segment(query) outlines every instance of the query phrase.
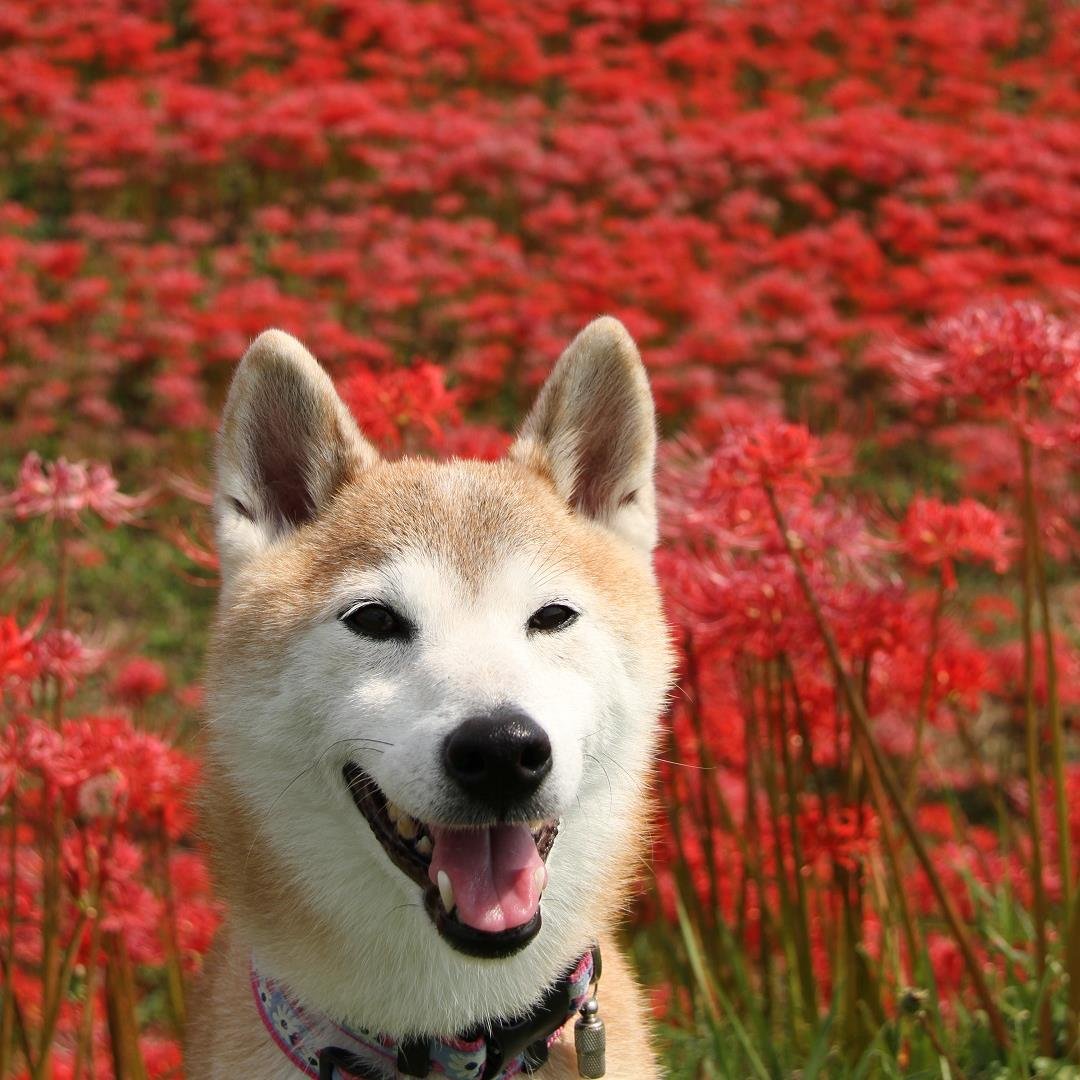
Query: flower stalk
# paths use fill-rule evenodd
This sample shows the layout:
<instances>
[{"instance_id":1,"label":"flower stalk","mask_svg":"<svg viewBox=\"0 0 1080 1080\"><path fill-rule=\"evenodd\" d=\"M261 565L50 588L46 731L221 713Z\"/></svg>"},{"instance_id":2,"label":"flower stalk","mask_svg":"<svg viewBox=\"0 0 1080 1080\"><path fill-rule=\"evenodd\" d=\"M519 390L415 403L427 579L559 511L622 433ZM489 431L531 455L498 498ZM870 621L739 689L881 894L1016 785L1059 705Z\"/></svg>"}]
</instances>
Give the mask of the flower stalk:
<instances>
[{"instance_id":1,"label":"flower stalk","mask_svg":"<svg viewBox=\"0 0 1080 1080\"><path fill-rule=\"evenodd\" d=\"M915 734L911 760L907 780L907 798L909 807L914 804L922 755L923 736L933 689L934 666L937 655L942 616L947 592L946 575L943 568L939 566L937 573L937 585L930 619L928 640L915 723Z\"/></svg>"},{"instance_id":2,"label":"flower stalk","mask_svg":"<svg viewBox=\"0 0 1080 1080\"><path fill-rule=\"evenodd\" d=\"M1021 435L1023 546L1022 573L1021 627L1023 647L1025 759L1028 791L1027 821L1030 850L1030 877L1033 899L1033 917L1035 936L1035 976L1039 986L1045 981L1048 964L1048 917L1042 845L1041 800L1041 735L1036 704L1033 610L1036 587L1036 532L1038 527L1034 505L1031 446L1028 440ZM1048 1055L1053 1053L1053 1033L1049 994L1044 994L1038 1016L1040 1051Z\"/></svg>"},{"instance_id":3,"label":"flower stalk","mask_svg":"<svg viewBox=\"0 0 1080 1080\"><path fill-rule=\"evenodd\" d=\"M996 1042L1002 1051L1008 1051L1010 1041L1001 1011L995 1002L959 915L945 888L906 805L904 795L890 767L878 749L871 734L869 717L845 667L835 638L825 619L820 603L805 570L772 485L765 483L764 489L774 521L793 567L802 592L810 608L851 716L856 742L862 754L871 791L880 815L890 803L926 876L951 933L959 948L974 989L986 1014Z\"/></svg>"}]
</instances>

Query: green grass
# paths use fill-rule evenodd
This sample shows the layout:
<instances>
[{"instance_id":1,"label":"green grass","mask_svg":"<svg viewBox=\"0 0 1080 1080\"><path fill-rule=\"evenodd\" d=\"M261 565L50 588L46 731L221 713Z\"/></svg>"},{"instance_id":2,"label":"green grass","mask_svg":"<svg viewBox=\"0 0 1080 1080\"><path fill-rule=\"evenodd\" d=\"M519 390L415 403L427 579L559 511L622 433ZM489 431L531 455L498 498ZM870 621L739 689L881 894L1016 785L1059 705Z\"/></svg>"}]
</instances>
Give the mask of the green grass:
<instances>
[{"instance_id":1,"label":"green grass","mask_svg":"<svg viewBox=\"0 0 1080 1080\"><path fill-rule=\"evenodd\" d=\"M995 990L1013 1044L1004 1058L996 1048L984 1016L955 998L944 1015L938 1004L929 965L922 964L923 986L912 993L882 994L882 1003L847 995L839 982L822 1014L808 1024L789 989L782 964L773 963L768 995L764 994L758 955L751 956L720 921L711 941L680 900L675 925L660 923L639 930L630 937L631 953L646 984L668 984L673 988L671 1015L657 1027L667 1073L674 1080L782 1080L867 1080L881 1078L929 1078L983 1080L1028 1077L1080 1080L1080 1068L1064 1059L1065 1006L1060 994L1051 1003L1061 1056L1053 1059L1039 1056L1035 1020L1045 987L1038 986L1031 968L1031 917L1005 884L991 893L970 884L976 910L971 932L987 944L989 956L1001 959ZM1053 956L1048 981L1060 982L1062 957Z\"/></svg>"},{"instance_id":2,"label":"green grass","mask_svg":"<svg viewBox=\"0 0 1080 1080\"><path fill-rule=\"evenodd\" d=\"M107 672L135 653L151 657L165 665L173 689L201 681L206 639L214 609L216 590L191 582L201 572L159 531L173 527L182 514L189 524L203 509L173 499L149 512L139 525L110 529L93 520L71 535L75 550L90 548L98 553L90 565L82 565L78 555L72 559L69 574L68 625L92 646L104 650ZM53 603L56 557L55 537L47 524L36 521L19 530L21 576L4 599L7 607L27 616L40 605ZM158 701L143 719L151 725L179 721L186 736L196 718L182 712L170 694ZM104 699L97 679L91 681L89 689L81 691L74 707L88 711L100 707Z\"/></svg>"}]
</instances>

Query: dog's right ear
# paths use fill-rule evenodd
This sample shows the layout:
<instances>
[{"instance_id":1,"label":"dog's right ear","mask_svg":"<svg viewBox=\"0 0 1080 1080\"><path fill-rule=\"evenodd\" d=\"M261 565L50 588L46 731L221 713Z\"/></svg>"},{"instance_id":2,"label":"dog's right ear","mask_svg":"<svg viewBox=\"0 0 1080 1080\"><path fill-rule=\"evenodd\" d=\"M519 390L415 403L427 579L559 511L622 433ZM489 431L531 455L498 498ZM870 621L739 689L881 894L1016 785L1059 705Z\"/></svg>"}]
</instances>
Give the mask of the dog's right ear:
<instances>
[{"instance_id":1,"label":"dog's right ear","mask_svg":"<svg viewBox=\"0 0 1080 1080\"><path fill-rule=\"evenodd\" d=\"M281 330L266 330L249 347L233 377L217 441L214 513L223 580L269 543L317 517L337 490L361 469L378 461L378 453L364 439L325 371L299 341Z\"/></svg>"}]
</instances>

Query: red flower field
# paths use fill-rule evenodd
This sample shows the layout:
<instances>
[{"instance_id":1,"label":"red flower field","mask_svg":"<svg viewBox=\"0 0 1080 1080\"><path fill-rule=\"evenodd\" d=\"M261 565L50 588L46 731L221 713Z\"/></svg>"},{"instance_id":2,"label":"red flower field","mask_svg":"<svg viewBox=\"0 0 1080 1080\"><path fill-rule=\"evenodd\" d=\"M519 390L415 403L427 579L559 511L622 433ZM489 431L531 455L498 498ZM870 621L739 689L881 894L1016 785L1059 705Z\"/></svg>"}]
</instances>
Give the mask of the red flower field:
<instances>
[{"instance_id":1,"label":"red flower field","mask_svg":"<svg viewBox=\"0 0 1080 1080\"><path fill-rule=\"evenodd\" d=\"M817 0L540 0L168 0L9 0L0 18L0 1078L180 1077L187 996L219 917L194 824L201 658L216 572L207 514L210 437L233 366L258 331L276 325L300 336L330 370L365 431L385 452L495 457L564 343L596 313L619 315L639 341L662 416L663 541L657 557L682 662L661 766L654 861L628 932L673 1077L1063 1076L1080 1061L1080 600L1075 559L1080 491L1080 8L1061 0Z\"/></svg>"}]
</instances>

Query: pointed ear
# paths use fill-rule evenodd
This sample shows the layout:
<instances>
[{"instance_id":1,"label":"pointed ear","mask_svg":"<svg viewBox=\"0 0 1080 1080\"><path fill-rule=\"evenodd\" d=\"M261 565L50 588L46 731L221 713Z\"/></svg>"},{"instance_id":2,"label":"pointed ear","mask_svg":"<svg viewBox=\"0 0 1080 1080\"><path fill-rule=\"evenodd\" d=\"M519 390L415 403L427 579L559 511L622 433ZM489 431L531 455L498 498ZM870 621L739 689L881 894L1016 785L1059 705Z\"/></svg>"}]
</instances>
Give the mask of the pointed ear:
<instances>
[{"instance_id":1,"label":"pointed ear","mask_svg":"<svg viewBox=\"0 0 1080 1080\"><path fill-rule=\"evenodd\" d=\"M232 380L217 441L214 513L224 581L245 561L274 540L314 519L326 506L336 491L362 468L378 460L377 452L365 441L325 371L301 343L281 330L265 330L248 349Z\"/></svg>"},{"instance_id":2,"label":"pointed ear","mask_svg":"<svg viewBox=\"0 0 1080 1080\"><path fill-rule=\"evenodd\" d=\"M509 454L550 477L560 495L578 512L603 524L640 549L649 551L656 545L657 533L654 480L656 444L655 411L645 371L634 342L623 324L613 317L600 317L584 328L565 350L546 383Z\"/></svg>"}]
</instances>

